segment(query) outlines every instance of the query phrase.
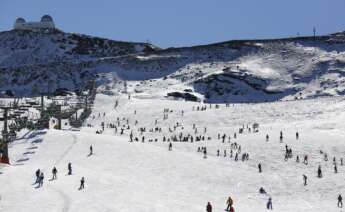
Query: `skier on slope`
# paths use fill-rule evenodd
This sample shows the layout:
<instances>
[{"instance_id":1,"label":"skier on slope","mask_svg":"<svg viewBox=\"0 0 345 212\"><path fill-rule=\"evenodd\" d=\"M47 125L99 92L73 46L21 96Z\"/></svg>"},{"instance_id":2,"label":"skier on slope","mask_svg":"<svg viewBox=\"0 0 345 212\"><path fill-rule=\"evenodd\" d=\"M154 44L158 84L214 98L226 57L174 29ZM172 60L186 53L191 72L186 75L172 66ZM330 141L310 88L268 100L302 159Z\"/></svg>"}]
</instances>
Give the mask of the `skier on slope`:
<instances>
[{"instance_id":1,"label":"skier on slope","mask_svg":"<svg viewBox=\"0 0 345 212\"><path fill-rule=\"evenodd\" d=\"M306 165L308 164L308 155L306 155L305 154L303 163Z\"/></svg>"},{"instance_id":2,"label":"skier on slope","mask_svg":"<svg viewBox=\"0 0 345 212\"><path fill-rule=\"evenodd\" d=\"M304 186L308 185L307 184L307 176L305 175L303 175Z\"/></svg>"},{"instance_id":3,"label":"skier on slope","mask_svg":"<svg viewBox=\"0 0 345 212\"><path fill-rule=\"evenodd\" d=\"M268 201L267 204L268 205L266 205L268 210L273 210L272 202L272 198L270 196Z\"/></svg>"},{"instance_id":4,"label":"skier on slope","mask_svg":"<svg viewBox=\"0 0 345 212\"><path fill-rule=\"evenodd\" d=\"M52 171L53 177L52 176L53 181L55 179L57 179L57 172L58 172L56 168L57 167L53 167Z\"/></svg>"},{"instance_id":5,"label":"skier on slope","mask_svg":"<svg viewBox=\"0 0 345 212\"><path fill-rule=\"evenodd\" d=\"M260 162L258 165L259 173L263 172L262 171L262 167Z\"/></svg>"},{"instance_id":6,"label":"skier on slope","mask_svg":"<svg viewBox=\"0 0 345 212\"><path fill-rule=\"evenodd\" d=\"M68 175L72 175L72 167L71 163L68 163Z\"/></svg>"},{"instance_id":7,"label":"skier on slope","mask_svg":"<svg viewBox=\"0 0 345 212\"><path fill-rule=\"evenodd\" d=\"M39 182L39 187L42 187L43 186L44 176L43 172L40 173Z\"/></svg>"},{"instance_id":8,"label":"skier on slope","mask_svg":"<svg viewBox=\"0 0 345 212\"><path fill-rule=\"evenodd\" d=\"M211 206L210 202L208 202L206 207L206 211L208 212L212 212L212 204Z\"/></svg>"},{"instance_id":9,"label":"skier on slope","mask_svg":"<svg viewBox=\"0 0 345 212\"><path fill-rule=\"evenodd\" d=\"M317 173L318 174L318 178L322 178L322 173L321 166L319 165Z\"/></svg>"},{"instance_id":10,"label":"skier on slope","mask_svg":"<svg viewBox=\"0 0 345 212\"><path fill-rule=\"evenodd\" d=\"M40 172L41 174L40 169L38 169L37 171L36 169L35 176L36 174L36 179L35 183L39 183L40 177Z\"/></svg>"},{"instance_id":11,"label":"skier on slope","mask_svg":"<svg viewBox=\"0 0 345 212\"><path fill-rule=\"evenodd\" d=\"M226 203L227 203L227 207L226 210L229 211L233 204L233 198L232 200L231 196L229 196Z\"/></svg>"},{"instance_id":12,"label":"skier on slope","mask_svg":"<svg viewBox=\"0 0 345 212\"><path fill-rule=\"evenodd\" d=\"M205 160L207 157L207 151L205 146L204 148L204 152L203 150L204 156Z\"/></svg>"},{"instance_id":13,"label":"skier on slope","mask_svg":"<svg viewBox=\"0 0 345 212\"><path fill-rule=\"evenodd\" d=\"M172 143L170 141L168 149L170 151L172 151Z\"/></svg>"},{"instance_id":14,"label":"skier on slope","mask_svg":"<svg viewBox=\"0 0 345 212\"><path fill-rule=\"evenodd\" d=\"M90 145L89 150L90 150L89 155L91 156L93 153L93 149L92 145Z\"/></svg>"},{"instance_id":15,"label":"skier on slope","mask_svg":"<svg viewBox=\"0 0 345 212\"><path fill-rule=\"evenodd\" d=\"M342 197L339 193L337 206L341 208L343 207L342 198Z\"/></svg>"},{"instance_id":16,"label":"skier on slope","mask_svg":"<svg viewBox=\"0 0 345 212\"><path fill-rule=\"evenodd\" d=\"M80 181L80 185L79 190L84 189L85 178L83 176Z\"/></svg>"}]
</instances>

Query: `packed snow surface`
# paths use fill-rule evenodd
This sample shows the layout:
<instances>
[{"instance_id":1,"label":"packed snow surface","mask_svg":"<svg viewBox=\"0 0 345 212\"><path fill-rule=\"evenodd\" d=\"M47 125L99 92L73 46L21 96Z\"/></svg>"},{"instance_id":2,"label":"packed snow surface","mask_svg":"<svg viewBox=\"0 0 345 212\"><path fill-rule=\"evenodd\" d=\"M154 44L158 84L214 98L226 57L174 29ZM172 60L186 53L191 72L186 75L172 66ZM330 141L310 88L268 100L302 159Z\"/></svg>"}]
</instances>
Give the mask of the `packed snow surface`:
<instances>
[{"instance_id":1,"label":"packed snow surface","mask_svg":"<svg viewBox=\"0 0 345 212\"><path fill-rule=\"evenodd\" d=\"M40 212L77 212L108 212L112 211L147 212L179 211L194 212L204 211L208 201L212 203L214 211L223 211L226 207L226 200L229 195L234 199L235 210L241 212L255 212L266 211L267 198L272 197L274 211L285 212L293 212L340 211L336 204L338 194L345 194L345 167L340 165L340 158L344 157L345 149L344 143L345 137L344 114L345 99L340 97L254 104L231 104L227 107L221 103L218 108L203 104L165 99L149 93L132 95L130 99L123 93L115 95L97 94L92 114L80 131L64 131L50 130L23 132L21 137L10 145L11 165L0 168L0 211L9 212L31 211ZM163 136L169 138L174 135L180 135L206 136L204 141L184 142L172 142L172 151L168 151L168 142L163 142ZM44 185L40 189L34 183L36 169L41 169L45 175ZM234 154L230 159L230 145L235 142L242 146L238 161L234 161ZM284 160L285 145L292 149L293 155L292 159ZM249 132L246 126L251 127L253 123L259 123L259 133ZM49 180L52 176L51 171L55 165L58 170L57 180ZM106 128L109 123L117 124L118 117L120 125L116 134L114 128ZM197 152L198 147L207 147L207 159L203 158L203 153ZM317 168L321 164L324 178L317 178ZM78 191L80 180L85 177L85 189ZM73 174L67 176L67 165L72 162ZM337 175L333 170L333 156L339 167ZM243 162L240 157L244 153L249 153L249 160ZM308 175L308 186L303 185L303 174ZM139 141L129 142L130 131ZM302 163L304 155L308 155L309 160L308 166ZM96 134L96 130L101 131L101 122L105 123L104 133ZM284 134L283 142L278 141L280 130ZM218 133L226 135L225 142L218 138ZM257 167L258 163L262 164L263 173L259 173ZM141 127L145 127L147 131L142 134L137 130ZM89 145L93 146L94 155L89 155ZM260 186L266 190L267 194L259 194ZM163 109L170 109L165 115L167 119L163 120ZM161 132L149 132L156 127L161 128ZM198 111L197 107L207 106L206 110ZM244 132L239 135L238 130L244 125ZM122 136L119 131L123 125L125 129ZM300 136L298 140L294 137L297 130ZM298 154L301 162L295 162ZM216 157L219 148L221 157ZM265 141L268 133L270 141ZM323 159L328 155L328 162ZM145 142L141 141L145 135ZM114 108L117 100L118 106ZM223 157L226 149L227 155Z\"/></svg>"}]
</instances>

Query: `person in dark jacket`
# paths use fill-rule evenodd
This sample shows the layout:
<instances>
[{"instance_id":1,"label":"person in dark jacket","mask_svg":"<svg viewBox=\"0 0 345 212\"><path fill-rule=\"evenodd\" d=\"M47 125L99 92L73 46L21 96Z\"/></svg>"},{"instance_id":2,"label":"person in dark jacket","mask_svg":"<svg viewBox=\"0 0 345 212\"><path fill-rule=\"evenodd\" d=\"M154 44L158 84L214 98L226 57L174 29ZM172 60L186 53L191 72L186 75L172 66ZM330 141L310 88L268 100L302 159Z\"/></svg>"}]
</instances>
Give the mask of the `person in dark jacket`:
<instances>
[{"instance_id":1,"label":"person in dark jacket","mask_svg":"<svg viewBox=\"0 0 345 212\"><path fill-rule=\"evenodd\" d=\"M80 181L80 185L79 190L84 189L85 178L83 176Z\"/></svg>"},{"instance_id":2,"label":"person in dark jacket","mask_svg":"<svg viewBox=\"0 0 345 212\"><path fill-rule=\"evenodd\" d=\"M38 171L37 169L35 173L36 177L36 182L34 183L39 183L40 178L40 174L41 172L39 168Z\"/></svg>"},{"instance_id":3,"label":"person in dark jacket","mask_svg":"<svg viewBox=\"0 0 345 212\"><path fill-rule=\"evenodd\" d=\"M89 155L91 156L93 153L93 148L91 144L89 148L90 150Z\"/></svg>"},{"instance_id":4,"label":"person in dark jacket","mask_svg":"<svg viewBox=\"0 0 345 212\"><path fill-rule=\"evenodd\" d=\"M338 204L337 202L338 207L342 208L343 207L342 198L342 197L339 193L338 200Z\"/></svg>"},{"instance_id":5,"label":"person in dark jacket","mask_svg":"<svg viewBox=\"0 0 345 212\"><path fill-rule=\"evenodd\" d=\"M267 203L267 209L269 210L273 210L272 203L272 198L270 197Z\"/></svg>"},{"instance_id":6,"label":"person in dark jacket","mask_svg":"<svg viewBox=\"0 0 345 212\"><path fill-rule=\"evenodd\" d=\"M71 163L68 163L68 175L72 175L72 167Z\"/></svg>"},{"instance_id":7,"label":"person in dark jacket","mask_svg":"<svg viewBox=\"0 0 345 212\"><path fill-rule=\"evenodd\" d=\"M53 181L55 179L57 179L57 172L58 172L56 168L57 167L53 167L52 171L53 177L52 176Z\"/></svg>"},{"instance_id":8,"label":"person in dark jacket","mask_svg":"<svg viewBox=\"0 0 345 212\"><path fill-rule=\"evenodd\" d=\"M212 205L210 203L209 201L206 207L206 211L208 212L212 212Z\"/></svg>"}]
</instances>

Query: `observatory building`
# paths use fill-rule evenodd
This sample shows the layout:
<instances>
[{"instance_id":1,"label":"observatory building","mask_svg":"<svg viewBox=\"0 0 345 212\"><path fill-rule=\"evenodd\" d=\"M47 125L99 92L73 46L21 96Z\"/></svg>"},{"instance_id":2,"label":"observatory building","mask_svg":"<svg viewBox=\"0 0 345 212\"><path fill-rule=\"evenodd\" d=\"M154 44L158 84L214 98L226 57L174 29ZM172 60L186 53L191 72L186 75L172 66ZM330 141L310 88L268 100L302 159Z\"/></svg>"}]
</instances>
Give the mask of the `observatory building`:
<instances>
[{"instance_id":1,"label":"observatory building","mask_svg":"<svg viewBox=\"0 0 345 212\"><path fill-rule=\"evenodd\" d=\"M31 30L36 31L44 29L55 29L55 25L52 17L48 15L43 15L40 22L26 22L24 18L17 18L14 24L14 29L19 30Z\"/></svg>"}]
</instances>

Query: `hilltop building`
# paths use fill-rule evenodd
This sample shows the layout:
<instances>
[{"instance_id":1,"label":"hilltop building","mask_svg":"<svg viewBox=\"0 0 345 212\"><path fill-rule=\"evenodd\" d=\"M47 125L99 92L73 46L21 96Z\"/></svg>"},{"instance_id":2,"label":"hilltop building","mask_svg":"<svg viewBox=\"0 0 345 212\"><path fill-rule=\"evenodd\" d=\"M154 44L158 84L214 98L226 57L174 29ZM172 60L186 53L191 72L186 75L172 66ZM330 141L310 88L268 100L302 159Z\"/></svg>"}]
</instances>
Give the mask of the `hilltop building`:
<instances>
[{"instance_id":1,"label":"hilltop building","mask_svg":"<svg viewBox=\"0 0 345 212\"><path fill-rule=\"evenodd\" d=\"M44 15L39 22L26 22L24 18L17 18L14 24L14 29L19 30L30 30L35 31L47 29L55 29L55 25L52 17L48 15Z\"/></svg>"}]
</instances>

